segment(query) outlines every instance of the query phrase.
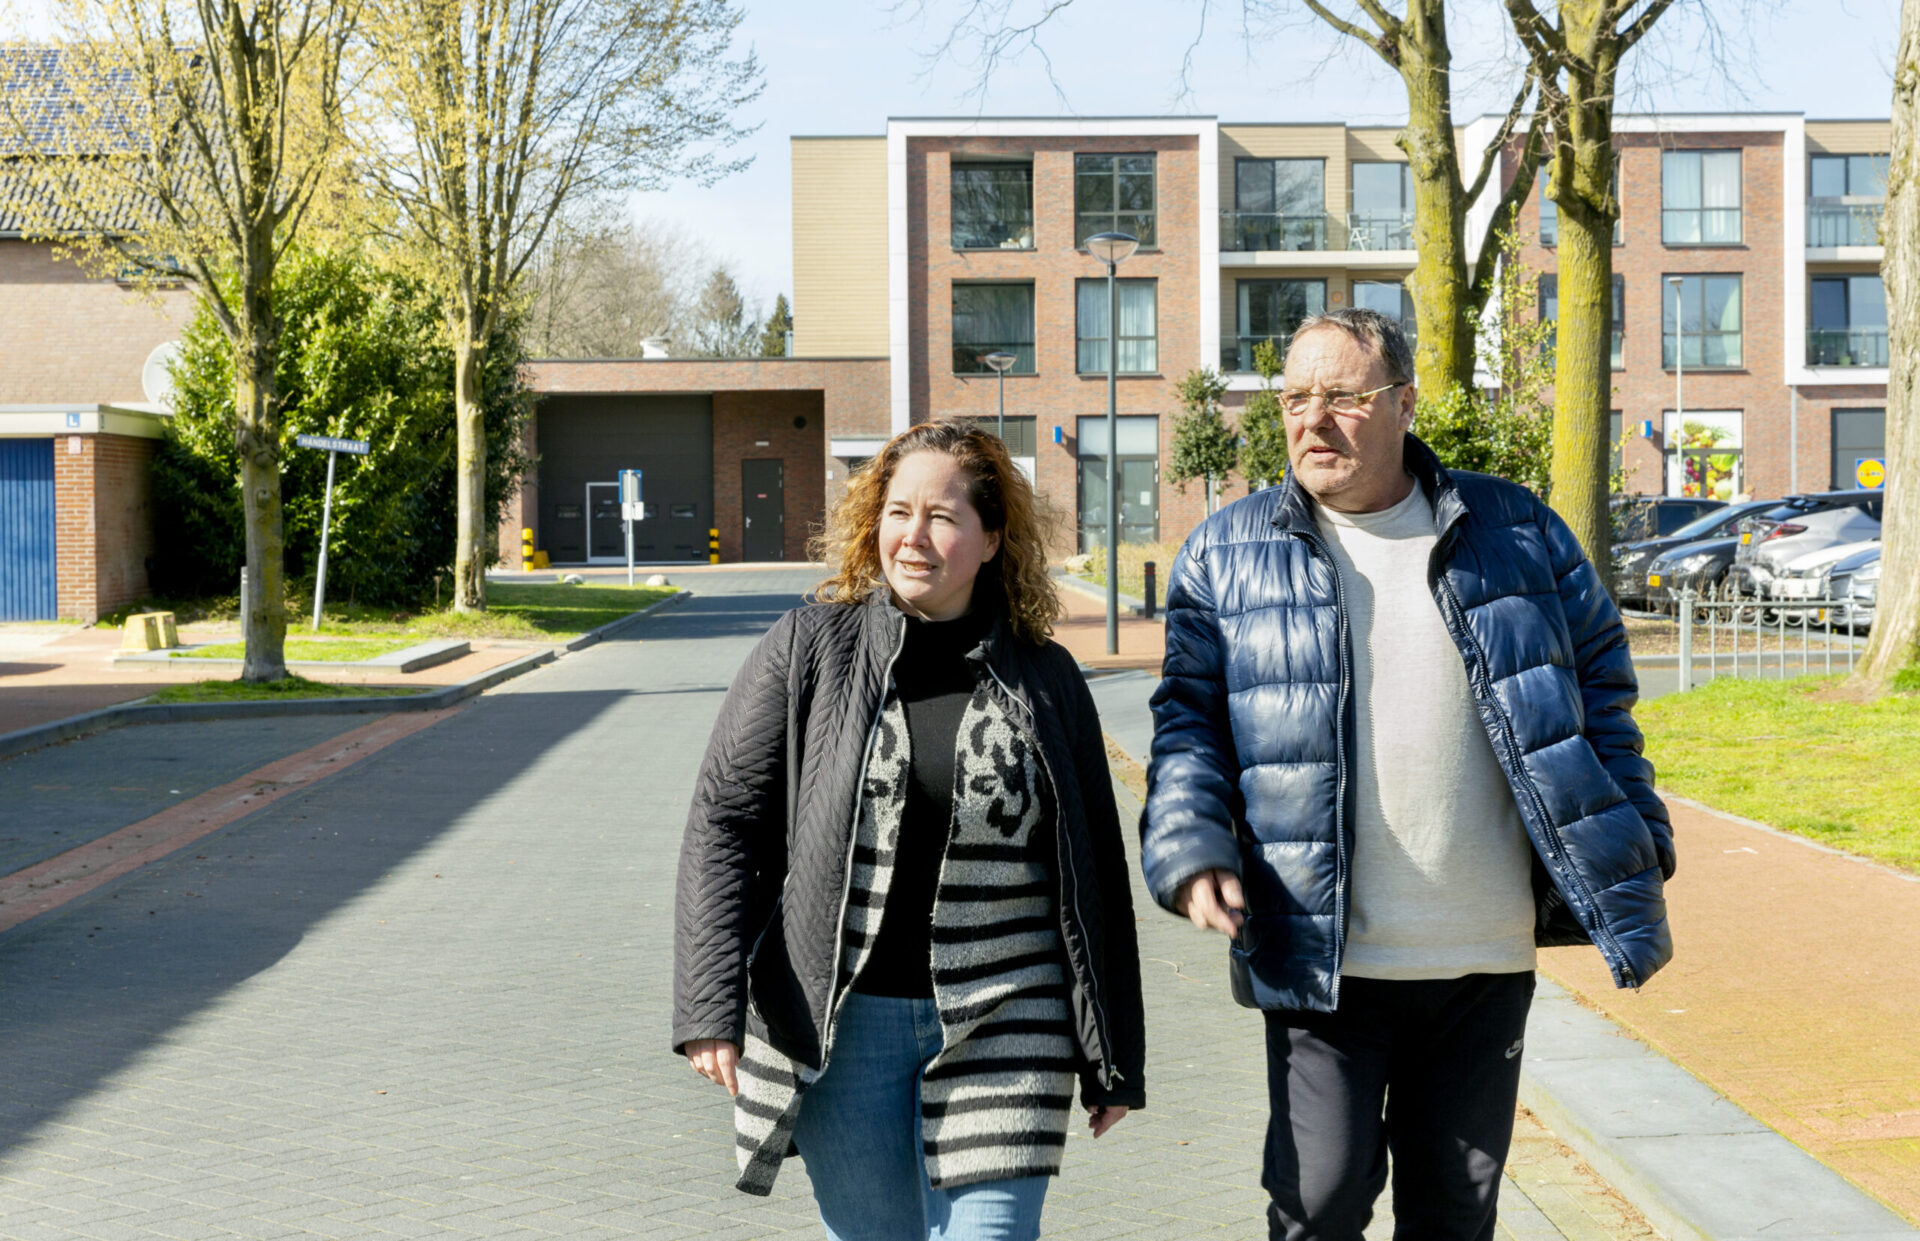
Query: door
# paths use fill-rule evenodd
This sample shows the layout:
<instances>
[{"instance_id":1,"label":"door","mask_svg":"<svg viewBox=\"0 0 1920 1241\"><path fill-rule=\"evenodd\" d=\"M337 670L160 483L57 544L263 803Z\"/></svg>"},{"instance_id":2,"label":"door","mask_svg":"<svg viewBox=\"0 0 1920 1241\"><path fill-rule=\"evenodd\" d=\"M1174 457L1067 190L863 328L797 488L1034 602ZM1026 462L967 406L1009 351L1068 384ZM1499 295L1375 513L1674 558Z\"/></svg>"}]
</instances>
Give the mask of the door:
<instances>
[{"instance_id":1,"label":"door","mask_svg":"<svg viewBox=\"0 0 1920 1241\"><path fill-rule=\"evenodd\" d=\"M784 464L780 459L745 459L742 466L743 560L750 562L778 561L785 559L784 508Z\"/></svg>"},{"instance_id":2,"label":"door","mask_svg":"<svg viewBox=\"0 0 1920 1241\"><path fill-rule=\"evenodd\" d=\"M1150 543L1158 540L1158 460L1145 456L1123 456L1117 460L1120 482L1120 539L1122 543ZM1079 461L1081 529L1081 552L1091 553L1104 550L1106 543L1106 461L1096 457Z\"/></svg>"},{"instance_id":3,"label":"door","mask_svg":"<svg viewBox=\"0 0 1920 1241\"><path fill-rule=\"evenodd\" d=\"M586 484L587 563L625 563L625 538L619 496L619 485L617 481L590 483Z\"/></svg>"},{"instance_id":4,"label":"door","mask_svg":"<svg viewBox=\"0 0 1920 1241\"><path fill-rule=\"evenodd\" d=\"M56 531L53 439L0 439L0 621L57 619Z\"/></svg>"}]
</instances>

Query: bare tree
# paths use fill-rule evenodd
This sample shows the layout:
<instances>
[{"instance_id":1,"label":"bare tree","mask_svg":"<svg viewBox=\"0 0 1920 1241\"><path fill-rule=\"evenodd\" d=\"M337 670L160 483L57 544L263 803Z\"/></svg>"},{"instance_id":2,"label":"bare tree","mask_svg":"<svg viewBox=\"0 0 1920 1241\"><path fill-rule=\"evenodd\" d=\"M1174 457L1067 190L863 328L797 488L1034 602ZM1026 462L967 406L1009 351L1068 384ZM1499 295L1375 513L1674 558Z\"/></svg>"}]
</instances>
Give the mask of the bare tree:
<instances>
[{"instance_id":1,"label":"bare tree","mask_svg":"<svg viewBox=\"0 0 1920 1241\"><path fill-rule=\"evenodd\" d=\"M479 387L485 345L562 209L621 189L658 187L679 176L707 183L741 166L718 152L744 133L731 119L759 91L760 69L751 52L734 58L731 43L742 14L727 0L369 0L368 51L371 73L362 125L372 182L399 210L402 230L422 251L428 272L450 294L459 462L454 606L463 611L484 609L490 547L483 501L486 452Z\"/></svg>"},{"instance_id":2,"label":"bare tree","mask_svg":"<svg viewBox=\"0 0 1920 1241\"><path fill-rule=\"evenodd\" d=\"M1891 108L1892 131L1887 203L1881 233L1885 246L1882 270L1886 291L1891 362L1886 407L1887 473L1881 577L1871 641L1855 679L1872 694L1886 691L1901 673L1920 665L1920 478L1920 411L1915 404L1920 375L1912 353L1920 346L1920 157L1915 148L1920 90L1920 0L1903 0Z\"/></svg>"},{"instance_id":3,"label":"bare tree","mask_svg":"<svg viewBox=\"0 0 1920 1241\"><path fill-rule=\"evenodd\" d=\"M1547 195L1559 206L1558 269L1558 329L1550 500L1596 564L1606 564L1611 542L1609 507L1612 292L1612 235L1620 210L1614 194L1616 155L1612 142L1614 112L1624 59L1673 5L1673 0L1558 0L1553 21L1542 15L1531 0L1504 0L1515 32L1530 59L1542 102L1538 114L1550 120L1552 157Z\"/></svg>"},{"instance_id":4,"label":"bare tree","mask_svg":"<svg viewBox=\"0 0 1920 1241\"><path fill-rule=\"evenodd\" d=\"M340 69L358 5L337 0L58 0L58 49L10 49L2 90L11 148L33 185L15 198L30 234L58 242L90 271L128 275L143 284L189 280L231 342L248 579L244 681L284 679L285 583L280 461L281 411L275 376L281 324L273 303L274 275L332 166L340 130Z\"/></svg>"},{"instance_id":5,"label":"bare tree","mask_svg":"<svg viewBox=\"0 0 1920 1241\"><path fill-rule=\"evenodd\" d=\"M640 357L648 340L679 341L689 328L692 287L705 262L703 248L676 228L643 222L556 227L527 271L529 347L540 357Z\"/></svg>"}]
</instances>

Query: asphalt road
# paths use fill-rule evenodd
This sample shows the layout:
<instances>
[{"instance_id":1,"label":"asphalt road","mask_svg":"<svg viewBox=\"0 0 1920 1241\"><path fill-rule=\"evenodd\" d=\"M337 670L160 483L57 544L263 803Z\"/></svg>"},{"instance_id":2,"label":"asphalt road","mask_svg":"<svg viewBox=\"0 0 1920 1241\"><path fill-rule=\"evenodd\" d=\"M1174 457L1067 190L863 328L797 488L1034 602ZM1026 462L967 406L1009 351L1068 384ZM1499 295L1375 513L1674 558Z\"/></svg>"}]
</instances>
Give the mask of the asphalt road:
<instances>
[{"instance_id":1,"label":"asphalt road","mask_svg":"<svg viewBox=\"0 0 1920 1241\"><path fill-rule=\"evenodd\" d=\"M674 862L695 768L728 680L753 641L812 579L805 571L700 575L696 596L615 639L510 682L448 719L0 937L0 1236L21 1241L228 1237L637 1237L725 1239L818 1233L802 1165L790 1162L771 1200L735 1193L728 1102L668 1052ZM1076 1133L1049 1205L1047 1236L1248 1237L1261 1229L1257 1163L1265 1107L1259 1021L1229 1001L1220 945L1146 905L1138 892L1149 1017L1151 1106L1096 1143ZM97 834L321 739L334 724L263 732L212 723L123 730L0 764L0 832L19 863L57 822ZM1502 1237L1611 1236L1549 1221L1555 1193L1571 1202L1554 1217L1591 1219L1591 1189L1543 1173L1507 1189ZM1136 715L1149 685L1140 677L1102 689L1102 713Z\"/></svg>"}]
</instances>

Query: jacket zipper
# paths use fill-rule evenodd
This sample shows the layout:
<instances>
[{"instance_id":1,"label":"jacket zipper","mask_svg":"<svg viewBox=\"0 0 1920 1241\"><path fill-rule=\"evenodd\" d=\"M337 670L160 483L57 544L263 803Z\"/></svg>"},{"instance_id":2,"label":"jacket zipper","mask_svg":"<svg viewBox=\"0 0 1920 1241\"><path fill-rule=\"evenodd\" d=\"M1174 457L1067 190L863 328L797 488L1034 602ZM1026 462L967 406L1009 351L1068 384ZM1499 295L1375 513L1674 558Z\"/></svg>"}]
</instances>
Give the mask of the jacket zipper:
<instances>
[{"instance_id":1,"label":"jacket zipper","mask_svg":"<svg viewBox=\"0 0 1920 1241\"><path fill-rule=\"evenodd\" d=\"M1349 618L1339 566L1323 537L1317 532L1300 528L1299 534L1327 563L1335 584L1338 649L1340 664L1340 684L1336 707L1336 889L1336 929L1330 997L1331 1007L1337 1011L1348 926L1348 896L1350 861L1347 854L1346 794L1349 771L1347 750L1350 740L1346 735L1346 712L1352 689Z\"/></svg>"},{"instance_id":2,"label":"jacket zipper","mask_svg":"<svg viewBox=\"0 0 1920 1241\"><path fill-rule=\"evenodd\" d=\"M1028 729L1033 736L1035 753L1044 774L1054 789L1057 803L1059 786L1051 771L1031 712L1000 676L988 660L983 660L989 675L1007 697L1026 717ZM1113 1044L1108 1036L1106 1017L1097 989L1089 977L1086 990L1093 1009L1110 1086L1125 1081L1116 1064ZM1086 920L1079 906L1077 872L1072 871L1072 850L1070 846L1061 851L1069 867L1068 885L1071 893L1074 916L1078 922L1084 940Z\"/></svg>"},{"instance_id":3,"label":"jacket zipper","mask_svg":"<svg viewBox=\"0 0 1920 1241\"><path fill-rule=\"evenodd\" d=\"M1463 608L1452 588L1443 575L1431 576L1432 585L1449 609L1448 619L1467 642L1470 652L1470 669L1483 700L1491 707L1499 722L1499 730L1511 767L1523 785L1549 843L1549 858L1568 874L1583 898L1593 922L1593 927L1606 942L1603 948L1619 976L1631 987L1638 986L1631 967L1599 908L1585 880L1569 862L1564 842L1534 781L1523 765L1523 759L1514 736L1510 719L1494 694L1484 655L1466 622Z\"/></svg>"},{"instance_id":4,"label":"jacket zipper","mask_svg":"<svg viewBox=\"0 0 1920 1241\"><path fill-rule=\"evenodd\" d=\"M837 980L840 954L845 940L845 926L851 893L854 853L858 839L858 821L864 799L865 782L873 740L885 708L892 671L904 647L907 629L906 619L901 617L893 650L884 668L880 693L865 736L857 781L853 815L843 867L845 875L834 940L834 974ZM837 1019L846 997L852 990L850 977L847 987L832 999L822 1045L820 1072L825 1073L830 1058Z\"/></svg>"}]
</instances>

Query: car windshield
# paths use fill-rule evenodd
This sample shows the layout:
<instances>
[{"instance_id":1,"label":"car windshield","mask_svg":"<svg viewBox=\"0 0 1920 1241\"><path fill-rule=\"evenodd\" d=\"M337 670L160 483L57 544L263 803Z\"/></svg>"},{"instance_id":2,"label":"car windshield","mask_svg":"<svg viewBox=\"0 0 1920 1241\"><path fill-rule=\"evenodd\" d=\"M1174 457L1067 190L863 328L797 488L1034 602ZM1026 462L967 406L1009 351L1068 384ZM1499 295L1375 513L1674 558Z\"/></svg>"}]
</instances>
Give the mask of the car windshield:
<instances>
[{"instance_id":1,"label":"car windshield","mask_svg":"<svg viewBox=\"0 0 1920 1241\"><path fill-rule=\"evenodd\" d=\"M1718 531L1723 527L1731 529L1733 523L1739 518L1751 515L1755 510L1751 508L1732 510L1722 508L1709 511L1676 530L1670 537L1677 539L1697 539L1704 538Z\"/></svg>"}]
</instances>

